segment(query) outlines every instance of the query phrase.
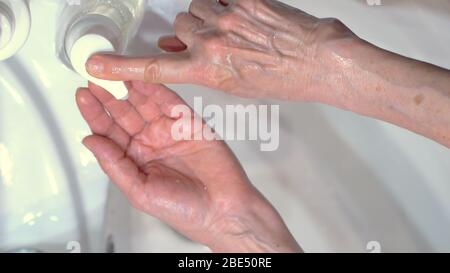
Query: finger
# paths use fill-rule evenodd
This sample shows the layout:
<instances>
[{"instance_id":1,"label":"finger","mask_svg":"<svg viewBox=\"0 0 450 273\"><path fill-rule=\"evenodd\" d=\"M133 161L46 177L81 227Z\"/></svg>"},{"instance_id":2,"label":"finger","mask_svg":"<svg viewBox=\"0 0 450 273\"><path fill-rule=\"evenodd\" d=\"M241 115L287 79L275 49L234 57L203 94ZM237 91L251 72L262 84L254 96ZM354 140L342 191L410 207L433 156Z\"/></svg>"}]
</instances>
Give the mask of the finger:
<instances>
[{"instance_id":1,"label":"finger","mask_svg":"<svg viewBox=\"0 0 450 273\"><path fill-rule=\"evenodd\" d=\"M118 100L108 92L102 88L92 83L89 83L89 88L93 94L98 100L108 111L111 115L115 122L122 128L131 136L135 135L142 131L145 126L145 121L142 117L127 100Z\"/></svg>"},{"instance_id":2,"label":"finger","mask_svg":"<svg viewBox=\"0 0 450 273\"><path fill-rule=\"evenodd\" d=\"M172 36L164 36L159 38L158 43L158 47L167 52L179 52L183 51L187 49L187 47L180 39L175 36L170 35Z\"/></svg>"},{"instance_id":3,"label":"finger","mask_svg":"<svg viewBox=\"0 0 450 273\"><path fill-rule=\"evenodd\" d=\"M141 58L128 58L119 56L107 55L96 55L90 58L86 64L88 72L95 77L107 80L124 81L138 80L155 83L191 83L193 72L193 65L188 53L183 53L171 54L164 54Z\"/></svg>"},{"instance_id":4,"label":"finger","mask_svg":"<svg viewBox=\"0 0 450 273\"><path fill-rule=\"evenodd\" d=\"M193 0L189 8L189 12L194 16L198 18L203 20L206 23L215 22L217 18L219 12L223 10L225 7L217 2L217 0Z\"/></svg>"},{"instance_id":5,"label":"finger","mask_svg":"<svg viewBox=\"0 0 450 273\"><path fill-rule=\"evenodd\" d=\"M123 149L110 140L101 136L95 135L86 137L83 141L83 144L94 154L103 170L111 179L131 201L139 199L139 195L144 194L144 187L145 177L139 170L136 164L128 157Z\"/></svg>"},{"instance_id":6,"label":"finger","mask_svg":"<svg viewBox=\"0 0 450 273\"><path fill-rule=\"evenodd\" d=\"M163 115L161 111L159 106L146 95L135 88L131 82L129 90L129 97L128 99L134 107L144 119L147 123L151 123L155 121Z\"/></svg>"},{"instance_id":7,"label":"finger","mask_svg":"<svg viewBox=\"0 0 450 273\"><path fill-rule=\"evenodd\" d=\"M76 96L76 100L81 113L83 117L94 134L101 135L110 139L116 143L121 147L124 148L128 145L129 139L129 135L119 126L112 119L105 110L103 106L94 96L88 88L78 89Z\"/></svg>"},{"instance_id":8,"label":"finger","mask_svg":"<svg viewBox=\"0 0 450 273\"><path fill-rule=\"evenodd\" d=\"M194 42L194 38L196 31L200 29L202 26L202 21L199 19L192 16L191 14L187 13L179 13L176 18L175 22L174 23L174 29L177 36L188 48L192 46Z\"/></svg>"},{"instance_id":9,"label":"finger","mask_svg":"<svg viewBox=\"0 0 450 273\"><path fill-rule=\"evenodd\" d=\"M146 83L138 81L133 81L131 84L134 91L147 97L148 98L147 105L151 103L158 107L158 111L168 117L173 118L178 118L173 116L172 111L174 107L182 105L187 106L186 102L178 95L173 91L163 85L154 84ZM140 107L141 109L145 107Z\"/></svg>"}]
</instances>

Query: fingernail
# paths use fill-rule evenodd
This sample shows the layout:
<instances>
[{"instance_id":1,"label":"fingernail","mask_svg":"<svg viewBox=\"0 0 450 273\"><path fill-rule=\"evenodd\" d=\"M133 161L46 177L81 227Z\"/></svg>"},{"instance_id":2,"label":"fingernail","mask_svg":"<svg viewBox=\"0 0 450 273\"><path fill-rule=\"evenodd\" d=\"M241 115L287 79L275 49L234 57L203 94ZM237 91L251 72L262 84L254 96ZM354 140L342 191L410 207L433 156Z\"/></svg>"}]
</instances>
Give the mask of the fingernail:
<instances>
[{"instance_id":1,"label":"fingernail","mask_svg":"<svg viewBox=\"0 0 450 273\"><path fill-rule=\"evenodd\" d=\"M86 66L87 71L91 74L93 74L97 75L103 73L104 69L104 65L100 58L96 56L93 56L87 61Z\"/></svg>"}]
</instances>

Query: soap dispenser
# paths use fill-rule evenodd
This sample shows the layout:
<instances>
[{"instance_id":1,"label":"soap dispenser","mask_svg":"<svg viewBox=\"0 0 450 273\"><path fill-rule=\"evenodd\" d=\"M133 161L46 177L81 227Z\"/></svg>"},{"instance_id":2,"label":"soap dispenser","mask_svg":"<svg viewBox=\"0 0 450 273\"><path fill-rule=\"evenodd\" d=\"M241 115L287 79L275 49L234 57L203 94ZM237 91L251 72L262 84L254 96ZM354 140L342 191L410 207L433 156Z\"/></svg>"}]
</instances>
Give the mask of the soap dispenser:
<instances>
[{"instance_id":1,"label":"soap dispenser","mask_svg":"<svg viewBox=\"0 0 450 273\"><path fill-rule=\"evenodd\" d=\"M28 6L25 0L0 0L0 61L5 60L11 57L20 50L25 43L30 33L31 18Z\"/></svg>"},{"instance_id":2,"label":"soap dispenser","mask_svg":"<svg viewBox=\"0 0 450 273\"><path fill-rule=\"evenodd\" d=\"M96 53L109 53L122 55L125 54L130 40L133 39L143 19L146 5L146 0L78 0L76 5L69 1L65 6L62 12L60 25L61 29L58 31L57 44L57 48L60 59L69 67L86 79L102 87L114 95L117 99L121 99L127 96L128 90L123 82L117 82L101 80L94 78L87 73L85 65L90 56Z\"/></svg>"}]
</instances>

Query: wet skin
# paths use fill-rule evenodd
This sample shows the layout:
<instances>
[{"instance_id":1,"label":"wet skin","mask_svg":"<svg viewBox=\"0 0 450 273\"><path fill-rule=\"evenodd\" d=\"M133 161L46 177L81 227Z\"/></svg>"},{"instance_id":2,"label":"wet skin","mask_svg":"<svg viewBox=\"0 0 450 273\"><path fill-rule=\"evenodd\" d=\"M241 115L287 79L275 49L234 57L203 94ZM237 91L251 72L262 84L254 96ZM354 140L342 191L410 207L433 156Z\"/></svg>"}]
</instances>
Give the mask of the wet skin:
<instances>
[{"instance_id":1,"label":"wet skin","mask_svg":"<svg viewBox=\"0 0 450 273\"><path fill-rule=\"evenodd\" d=\"M450 147L450 72L445 69L397 55L379 48L359 38L340 22L334 19L320 19L276 1L268 0L241 0L229 1L227 6L208 0L193 0L189 13L181 13L173 24L177 37L162 37L159 45L171 53L141 58L127 58L111 56L95 56L88 61L87 68L93 76L114 80L140 80L156 83L192 83L220 89L234 95L255 98L268 98L301 101L312 101L324 103L389 122L418 133Z\"/></svg>"},{"instance_id":2,"label":"wet skin","mask_svg":"<svg viewBox=\"0 0 450 273\"><path fill-rule=\"evenodd\" d=\"M116 100L111 94L99 87L92 84L87 88L82 88L77 91L77 101L80 111L94 134L84 139L84 144L94 153L102 168L123 192L134 207L162 220L187 237L209 246L213 251L228 252L297 252L301 250L276 211L258 191L252 186L240 164L225 143L219 140L175 141L171 134L171 129L181 116L172 116L172 107L186 104L179 96L164 86L133 81L129 86L129 100Z\"/></svg>"},{"instance_id":3,"label":"wet skin","mask_svg":"<svg viewBox=\"0 0 450 273\"><path fill-rule=\"evenodd\" d=\"M133 80L162 84L173 83L192 83L219 89L234 95L246 97L320 102L386 121L418 133L450 147L450 72L445 69L397 55L379 48L359 38L338 20L317 18L274 0L230 0L226 1L194 0L188 13L180 13L174 24L176 36L161 37L159 44L167 53L141 58L131 58L103 55L93 56L87 63L88 70L93 76L105 79L126 81ZM78 91L78 102L95 135L86 139L85 143L96 155L105 170L124 191L131 202L141 209L164 220L191 239L207 244L215 251L299 251L300 249L276 212L250 184L238 162L223 142L172 144L168 138L167 127L171 119L154 124L158 130L142 130L146 111L152 112L161 101L154 94L174 94L162 86L149 84L145 87L140 83L135 82L128 102L114 102L118 105L133 102L135 96L146 96L148 105L136 106L142 113L118 111L114 124L119 124L116 129L98 129L101 123L112 124L105 115L99 119L93 109L108 108L107 95L94 86ZM89 101L90 107L83 106L83 101ZM132 138L132 145L124 145Z\"/></svg>"}]
</instances>

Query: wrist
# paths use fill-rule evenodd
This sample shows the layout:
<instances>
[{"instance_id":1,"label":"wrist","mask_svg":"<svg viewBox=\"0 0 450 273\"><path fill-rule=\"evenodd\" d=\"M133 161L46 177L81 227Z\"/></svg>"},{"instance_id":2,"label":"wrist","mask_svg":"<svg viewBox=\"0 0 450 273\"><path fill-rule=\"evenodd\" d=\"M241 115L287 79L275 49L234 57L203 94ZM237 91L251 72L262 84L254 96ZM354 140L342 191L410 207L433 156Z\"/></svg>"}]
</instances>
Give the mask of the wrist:
<instances>
[{"instance_id":1,"label":"wrist","mask_svg":"<svg viewBox=\"0 0 450 273\"><path fill-rule=\"evenodd\" d=\"M297 71L307 77L304 81L307 86L302 86L301 90L297 90L297 99L330 104L335 105L339 98L338 94L348 86L348 80L347 75L349 67L352 63L351 58L352 51L355 47L359 47L363 46L364 42L340 21L336 19L326 18L318 21L310 36L309 46L307 59L309 60L306 66L301 61Z\"/></svg>"},{"instance_id":2,"label":"wrist","mask_svg":"<svg viewBox=\"0 0 450 273\"><path fill-rule=\"evenodd\" d=\"M247 252L258 253L273 252L301 252L301 249L291 234L278 213L258 192L256 197L247 198L241 203L232 209L212 225L210 233L212 237L207 244L210 249L214 252ZM246 203L245 209L240 204Z\"/></svg>"}]
</instances>

